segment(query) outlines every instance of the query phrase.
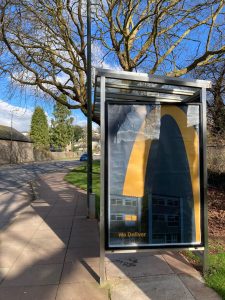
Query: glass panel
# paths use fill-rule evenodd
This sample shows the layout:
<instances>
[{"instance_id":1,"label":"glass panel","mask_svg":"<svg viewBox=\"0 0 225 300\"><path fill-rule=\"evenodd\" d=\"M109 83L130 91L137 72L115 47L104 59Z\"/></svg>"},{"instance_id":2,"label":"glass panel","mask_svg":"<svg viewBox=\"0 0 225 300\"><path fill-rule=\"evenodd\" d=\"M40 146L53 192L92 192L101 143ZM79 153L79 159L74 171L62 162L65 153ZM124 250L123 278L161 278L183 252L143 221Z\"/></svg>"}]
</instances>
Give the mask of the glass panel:
<instances>
[{"instance_id":1,"label":"glass panel","mask_svg":"<svg viewBox=\"0 0 225 300\"><path fill-rule=\"evenodd\" d=\"M199 105L169 105L163 104L159 105L147 104L108 104L108 209L108 235L109 247L122 247L139 246L201 244L199 160Z\"/></svg>"}]
</instances>

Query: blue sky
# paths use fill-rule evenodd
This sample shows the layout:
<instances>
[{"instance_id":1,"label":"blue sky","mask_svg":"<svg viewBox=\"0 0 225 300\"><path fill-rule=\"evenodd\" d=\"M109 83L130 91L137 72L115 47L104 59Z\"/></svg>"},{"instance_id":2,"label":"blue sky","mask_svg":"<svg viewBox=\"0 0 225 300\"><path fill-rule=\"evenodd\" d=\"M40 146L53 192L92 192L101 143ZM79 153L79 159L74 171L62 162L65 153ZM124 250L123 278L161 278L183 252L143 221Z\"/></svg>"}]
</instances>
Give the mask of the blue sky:
<instances>
[{"instance_id":1,"label":"blue sky","mask_svg":"<svg viewBox=\"0 0 225 300\"><path fill-rule=\"evenodd\" d=\"M43 96L34 96L32 92L29 88L20 90L22 89L16 87L12 89L7 78L1 78L0 81L0 125L11 126L11 118L12 120L12 126L16 129L22 132L29 131L32 114L36 106L41 106L45 111L49 121L49 123L52 117L53 107L54 104L53 100L47 99ZM74 118L74 123L83 126L86 124L86 118L80 110L72 110L72 115Z\"/></svg>"},{"instance_id":2,"label":"blue sky","mask_svg":"<svg viewBox=\"0 0 225 300\"><path fill-rule=\"evenodd\" d=\"M6 78L0 78L0 125L11 126L11 119L13 119L13 127L19 131L25 132L30 130L30 126L32 114L36 106L41 106L45 111L49 121L49 125L52 117L53 108L54 104L54 100L51 100L43 95L41 96L37 96L31 91L29 87L21 89L19 87L12 89L10 86L10 81ZM102 62L102 57L105 55L99 46L94 44L92 46L92 54L93 66L111 69L120 69L120 68L117 62L109 59ZM87 122L86 118L82 112L78 109L76 110L72 110L72 115L74 118L74 124L77 124L81 126L85 126ZM93 122L93 129L99 126Z\"/></svg>"}]
</instances>

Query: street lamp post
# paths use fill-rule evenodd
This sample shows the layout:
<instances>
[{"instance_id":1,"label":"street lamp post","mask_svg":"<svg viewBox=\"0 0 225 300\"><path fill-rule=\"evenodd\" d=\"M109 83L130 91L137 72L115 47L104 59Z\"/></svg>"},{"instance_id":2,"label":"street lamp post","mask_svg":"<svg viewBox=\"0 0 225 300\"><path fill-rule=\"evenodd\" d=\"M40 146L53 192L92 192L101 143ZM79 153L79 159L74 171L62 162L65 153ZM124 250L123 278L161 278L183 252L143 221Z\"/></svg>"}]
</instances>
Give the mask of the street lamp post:
<instances>
[{"instance_id":1,"label":"street lamp post","mask_svg":"<svg viewBox=\"0 0 225 300\"><path fill-rule=\"evenodd\" d=\"M14 108L10 111L11 113L11 117L10 132L10 164L14 163L13 162L13 120L14 116L18 116L15 114L18 112L18 108L14 107L16 108Z\"/></svg>"},{"instance_id":2,"label":"street lamp post","mask_svg":"<svg viewBox=\"0 0 225 300\"><path fill-rule=\"evenodd\" d=\"M91 78L92 74L91 65L91 0L87 0L87 151L88 155L87 168L87 199L88 215L89 217L90 201L90 200L92 192L92 87Z\"/></svg>"},{"instance_id":3,"label":"street lamp post","mask_svg":"<svg viewBox=\"0 0 225 300\"><path fill-rule=\"evenodd\" d=\"M13 145L13 134L12 130L13 120L13 115L14 111L12 109L11 116L11 120L10 135L11 142L10 145L10 164L12 164L12 159Z\"/></svg>"}]
</instances>

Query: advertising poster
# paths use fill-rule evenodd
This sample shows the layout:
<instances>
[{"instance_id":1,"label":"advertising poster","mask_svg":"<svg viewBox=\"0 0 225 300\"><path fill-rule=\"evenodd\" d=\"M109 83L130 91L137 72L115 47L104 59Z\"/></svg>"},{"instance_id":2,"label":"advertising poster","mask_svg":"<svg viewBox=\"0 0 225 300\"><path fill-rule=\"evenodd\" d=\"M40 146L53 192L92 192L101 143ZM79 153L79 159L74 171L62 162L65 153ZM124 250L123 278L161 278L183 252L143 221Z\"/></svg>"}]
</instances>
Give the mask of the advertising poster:
<instances>
[{"instance_id":1,"label":"advertising poster","mask_svg":"<svg viewBox=\"0 0 225 300\"><path fill-rule=\"evenodd\" d=\"M146 247L190 245L200 245L202 240L201 233L200 171L200 106L193 104L181 104L177 105L169 104L147 104L107 102L106 108L107 122L106 126L107 146L107 210L106 214L107 222L107 248L112 248Z\"/></svg>"}]
</instances>

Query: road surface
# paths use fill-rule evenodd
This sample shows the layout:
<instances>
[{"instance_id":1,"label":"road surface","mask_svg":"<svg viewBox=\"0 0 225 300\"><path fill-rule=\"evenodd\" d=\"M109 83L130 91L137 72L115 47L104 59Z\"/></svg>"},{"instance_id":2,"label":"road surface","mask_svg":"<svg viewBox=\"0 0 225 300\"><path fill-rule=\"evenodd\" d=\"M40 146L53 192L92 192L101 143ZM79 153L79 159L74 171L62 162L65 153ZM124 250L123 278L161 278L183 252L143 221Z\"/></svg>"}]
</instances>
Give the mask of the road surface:
<instances>
[{"instance_id":1,"label":"road surface","mask_svg":"<svg viewBox=\"0 0 225 300\"><path fill-rule=\"evenodd\" d=\"M73 169L77 165L81 162L74 160L68 161L58 161L34 163L30 163L18 165L8 165L0 166L0 194L4 193L8 191L11 191L26 184L30 181L34 180L39 175L51 172L59 172Z\"/></svg>"}]
</instances>

